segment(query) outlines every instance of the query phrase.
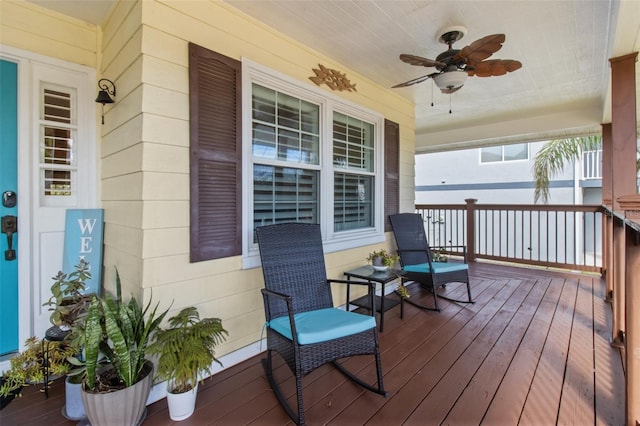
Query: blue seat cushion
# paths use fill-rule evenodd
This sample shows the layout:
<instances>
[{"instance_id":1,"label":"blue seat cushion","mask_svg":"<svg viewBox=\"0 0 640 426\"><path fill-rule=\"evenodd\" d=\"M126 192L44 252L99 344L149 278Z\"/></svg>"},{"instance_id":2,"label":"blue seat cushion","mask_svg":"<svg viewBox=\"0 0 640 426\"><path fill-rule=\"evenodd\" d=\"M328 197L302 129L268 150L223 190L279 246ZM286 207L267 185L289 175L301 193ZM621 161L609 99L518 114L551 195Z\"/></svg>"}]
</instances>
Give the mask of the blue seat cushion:
<instances>
[{"instance_id":1,"label":"blue seat cushion","mask_svg":"<svg viewBox=\"0 0 640 426\"><path fill-rule=\"evenodd\" d=\"M375 317L369 315L365 315L334 308L325 308L322 309L295 314L294 317L299 344L313 344L331 340L359 333L366 330L377 327ZM288 316L282 316L271 320L268 324L272 329L291 340L292 336L289 318Z\"/></svg>"},{"instance_id":2,"label":"blue seat cushion","mask_svg":"<svg viewBox=\"0 0 640 426\"><path fill-rule=\"evenodd\" d=\"M434 273L440 273L457 271L464 270L468 269L468 264L464 263L446 262L433 262L432 265L433 265ZM404 265L403 270L408 272L427 273L431 273L431 269L428 263L421 263L423 264L409 265Z\"/></svg>"}]
</instances>

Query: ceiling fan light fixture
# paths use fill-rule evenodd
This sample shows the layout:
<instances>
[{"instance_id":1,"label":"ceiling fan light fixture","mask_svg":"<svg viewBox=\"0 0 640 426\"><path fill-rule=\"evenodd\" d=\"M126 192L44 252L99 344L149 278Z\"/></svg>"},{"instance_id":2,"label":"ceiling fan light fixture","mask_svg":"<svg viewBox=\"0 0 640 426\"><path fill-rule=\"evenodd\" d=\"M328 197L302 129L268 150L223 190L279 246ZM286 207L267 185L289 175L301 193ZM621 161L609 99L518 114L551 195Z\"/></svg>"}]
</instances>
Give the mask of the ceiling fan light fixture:
<instances>
[{"instance_id":1,"label":"ceiling fan light fixture","mask_svg":"<svg viewBox=\"0 0 640 426\"><path fill-rule=\"evenodd\" d=\"M442 73L432 77L437 87L444 93L450 93L452 89L456 89L463 86L468 76L467 72L460 70L455 71L451 71Z\"/></svg>"}]
</instances>

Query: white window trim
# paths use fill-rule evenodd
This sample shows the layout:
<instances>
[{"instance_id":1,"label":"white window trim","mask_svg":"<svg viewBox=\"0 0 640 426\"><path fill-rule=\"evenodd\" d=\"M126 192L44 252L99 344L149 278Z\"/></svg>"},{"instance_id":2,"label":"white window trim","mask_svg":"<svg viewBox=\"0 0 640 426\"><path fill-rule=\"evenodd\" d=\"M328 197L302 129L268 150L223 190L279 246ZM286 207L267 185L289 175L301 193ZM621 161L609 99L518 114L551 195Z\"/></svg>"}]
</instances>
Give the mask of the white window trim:
<instances>
[{"instance_id":1,"label":"white window trim","mask_svg":"<svg viewBox=\"0 0 640 426\"><path fill-rule=\"evenodd\" d=\"M325 253L334 252L377 243L384 242L384 115L361 106L321 89L297 80L291 77L245 58L242 58L242 118L243 122L242 137L243 166L242 187L243 210L242 214L243 228L242 242L243 252L243 269L260 266L259 252L256 244L252 242L253 228L253 200L252 123L251 107L252 103L252 84L256 83L318 104L320 108L321 134L325 136L320 142L321 149L320 156L320 223ZM375 218L374 226L370 228L346 231L334 232L333 221L333 174L326 171L325 165L333 164L332 150L325 147L328 142L327 137L333 134L332 121L333 110L374 124L375 152L374 164L375 176L374 210Z\"/></svg>"}]
</instances>

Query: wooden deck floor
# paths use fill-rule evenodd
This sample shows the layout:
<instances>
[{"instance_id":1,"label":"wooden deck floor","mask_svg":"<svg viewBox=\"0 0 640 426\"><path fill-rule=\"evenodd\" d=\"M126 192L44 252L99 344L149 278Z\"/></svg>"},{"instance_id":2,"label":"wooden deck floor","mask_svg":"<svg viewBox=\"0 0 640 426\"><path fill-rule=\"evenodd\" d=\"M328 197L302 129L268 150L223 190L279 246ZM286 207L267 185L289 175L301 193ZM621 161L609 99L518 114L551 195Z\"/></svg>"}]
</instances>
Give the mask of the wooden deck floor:
<instances>
[{"instance_id":1,"label":"wooden deck floor","mask_svg":"<svg viewBox=\"0 0 640 426\"><path fill-rule=\"evenodd\" d=\"M385 387L389 393L388 398L361 390L328 365L305 377L305 398L307 422L311 425L436 425L554 425L624 425L624 381L621 354L608 344L610 329L610 307L603 301L604 283L597 277L479 263L471 267L474 304L466 305L442 301L442 312L427 312L405 304L404 320L399 319L399 306L385 314L385 331L380 334ZM258 356L216 374L200 388L195 415L183 422L170 422L165 399L150 406L144 425L282 425L291 423L268 387ZM33 387L28 388L23 396L0 412L0 425L74 425L61 416L63 383L56 383L48 400ZM375 373L369 358L354 357L346 363L373 382ZM286 367L280 367L277 376L293 396L294 386ZM446 291L453 296L465 292L461 285L449 285ZM412 297L431 303L431 294L420 292Z\"/></svg>"}]
</instances>

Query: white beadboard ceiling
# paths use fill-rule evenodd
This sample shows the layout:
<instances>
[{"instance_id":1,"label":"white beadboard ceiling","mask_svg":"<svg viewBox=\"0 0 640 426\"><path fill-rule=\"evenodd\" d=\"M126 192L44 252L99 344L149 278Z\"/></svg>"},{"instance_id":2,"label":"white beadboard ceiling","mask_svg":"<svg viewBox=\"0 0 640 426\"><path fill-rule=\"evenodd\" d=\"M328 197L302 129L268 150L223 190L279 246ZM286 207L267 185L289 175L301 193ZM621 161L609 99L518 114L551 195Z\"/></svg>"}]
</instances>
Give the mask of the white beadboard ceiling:
<instances>
[{"instance_id":1,"label":"white beadboard ceiling","mask_svg":"<svg viewBox=\"0 0 640 426\"><path fill-rule=\"evenodd\" d=\"M610 71L608 59L640 50L640 0L534 0L528 1L438 0L224 0L230 5L284 34L334 59L338 63L386 87L430 73L436 69L409 65L397 59L401 52L433 59L447 47L436 40L441 29L460 24L468 29L465 37L453 45L459 49L486 35L504 33L507 40L491 59L515 59L522 62L521 69L503 76L486 78L470 77L462 89L451 96L441 94L430 80L410 87L391 89L400 95L415 102L417 153L524 140L537 140L598 130L601 123L610 121L609 81ZM110 7L108 0L31 0L36 3L99 25ZM636 66L636 79L640 84L640 69Z\"/></svg>"}]
</instances>

